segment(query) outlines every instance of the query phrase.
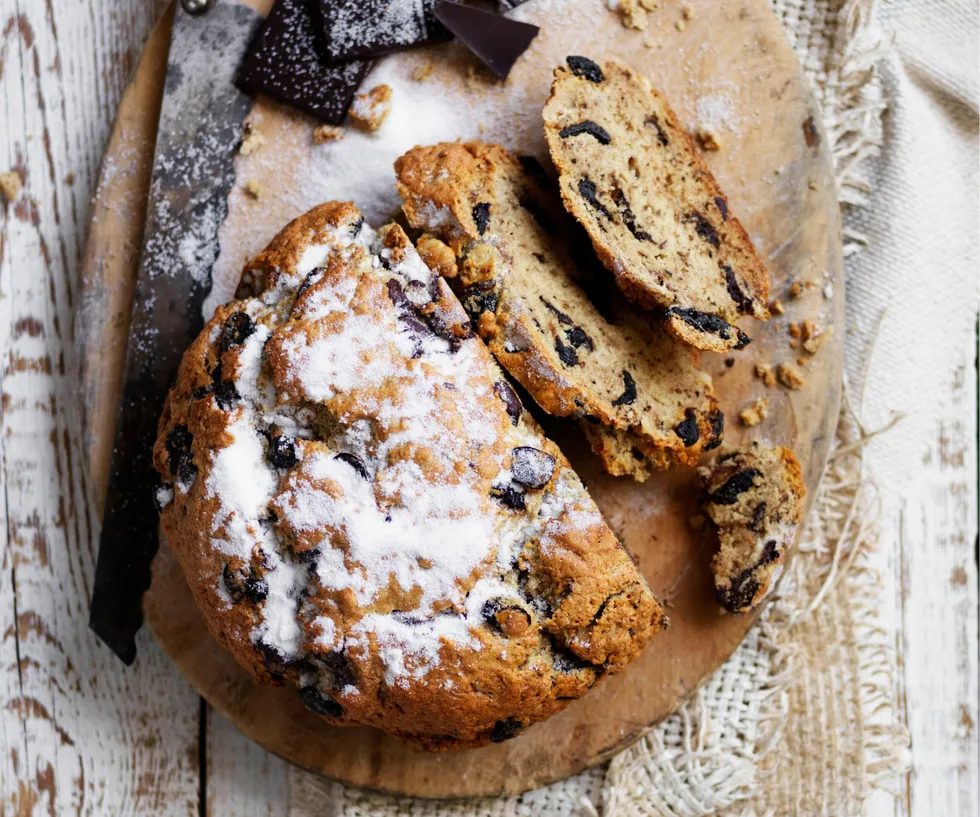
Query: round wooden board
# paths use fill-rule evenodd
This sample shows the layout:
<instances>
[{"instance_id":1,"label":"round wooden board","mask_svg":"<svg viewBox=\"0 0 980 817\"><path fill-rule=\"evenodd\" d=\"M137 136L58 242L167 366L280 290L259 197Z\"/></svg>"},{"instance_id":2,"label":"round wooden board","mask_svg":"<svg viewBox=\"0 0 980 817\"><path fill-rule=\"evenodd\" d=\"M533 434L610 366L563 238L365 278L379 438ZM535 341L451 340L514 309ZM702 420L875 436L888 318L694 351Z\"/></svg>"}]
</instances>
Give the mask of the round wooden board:
<instances>
[{"instance_id":1,"label":"round wooden board","mask_svg":"<svg viewBox=\"0 0 980 817\"><path fill-rule=\"evenodd\" d=\"M752 436L795 448L813 495L836 427L841 392L843 288L838 208L829 153L810 90L767 0L685 0L693 18L684 21L681 0L661 2L646 32L627 31L601 0L531 0L517 14L541 26L541 34L504 85L466 71L472 60L455 44L389 58L376 69L408 75L430 60L437 68L421 87L475 113L465 132L436 133L438 137L495 139L520 152L543 154L539 112L549 88L552 68L570 53L620 57L647 73L690 127L714 120L722 147L707 158L771 270L774 296L786 303L787 315L748 328L756 340L727 367L722 357L704 354L728 418L727 444ZM364 787L431 798L516 793L564 778L613 754L665 717L735 650L755 618L720 615L713 600L708 565L713 546L710 534L696 534L687 523L698 507L693 473L689 468L658 475L642 485L602 474L580 440L559 430L558 436L612 526L625 542L670 614L671 625L624 674L607 679L563 713L504 744L445 754L419 754L377 730L332 728L310 714L290 689L258 686L209 635L173 556L164 545L155 562L153 584L143 603L147 621L163 647L203 696L249 736L284 758L317 773ZM169 14L154 31L121 106L104 162L83 265L83 297L75 321L87 449L99 505L103 504L169 33ZM236 164L239 181L255 179L263 191L257 201L234 189L215 273L216 300L229 296L242 261L263 247L277 228L311 204L303 197L344 198L344 190L310 190L309 162L316 160L311 135L314 122L260 98L252 111L268 144ZM803 368L806 383L797 391L766 387L753 373L756 363L794 362L802 352L789 346L788 323L809 318L837 331ZM759 396L770 400L768 420L751 430L738 425L738 412ZM362 136L354 135L329 149L355 151ZM787 293L793 281L813 283L796 299ZM515 123L514 110L535 112ZM252 4L264 12L270 3L256 0Z\"/></svg>"}]
</instances>

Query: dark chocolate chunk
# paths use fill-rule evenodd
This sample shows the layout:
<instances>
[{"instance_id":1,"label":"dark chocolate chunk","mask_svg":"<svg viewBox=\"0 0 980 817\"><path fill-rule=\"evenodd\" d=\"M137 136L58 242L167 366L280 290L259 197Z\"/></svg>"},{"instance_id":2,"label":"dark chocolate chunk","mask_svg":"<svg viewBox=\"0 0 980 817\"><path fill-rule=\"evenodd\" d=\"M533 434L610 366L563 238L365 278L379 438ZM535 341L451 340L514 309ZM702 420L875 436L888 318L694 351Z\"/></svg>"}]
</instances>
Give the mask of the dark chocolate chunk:
<instances>
[{"instance_id":1,"label":"dark chocolate chunk","mask_svg":"<svg viewBox=\"0 0 980 817\"><path fill-rule=\"evenodd\" d=\"M472 209L472 215L480 235L484 234L489 224L491 203L482 202L475 205Z\"/></svg>"},{"instance_id":2,"label":"dark chocolate chunk","mask_svg":"<svg viewBox=\"0 0 980 817\"><path fill-rule=\"evenodd\" d=\"M578 182L578 190L580 194L596 211L608 219L612 220L612 216L599 200L597 194L597 189L594 183L585 176Z\"/></svg>"},{"instance_id":3,"label":"dark chocolate chunk","mask_svg":"<svg viewBox=\"0 0 980 817\"><path fill-rule=\"evenodd\" d=\"M434 15L457 39L464 44L501 80L506 80L513 65L538 34L539 27L446 0L438 0L434 8Z\"/></svg>"},{"instance_id":4,"label":"dark chocolate chunk","mask_svg":"<svg viewBox=\"0 0 980 817\"><path fill-rule=\"evenodd\" d=\"M487 600L482 609L482 616L491 627L507 635L513 636L522 634L532 623L531 615L525 608L518 604L499 597Z\"/></svg>"},{"instance_id":5,"label":"dark chocolate chunk","mask_svg":"<svg viewBox=\"0 0 980 817\"><path fill-rule=\"evenodd\" d=\"M712 450L721 445L723 437L724 427L724 413L719 409L712 409L708 415L708 420L711 433L711 439L704 445L703 450L708 451Z\"/></svg>"},{"instance_id":6,"label":"dark chocolate chunk","mask_svg":"<svg viewBox=\"0 0 980 817\"><path fill-rule=\"evenodd\" d=\"M319 691L318 687L312 686L301 688L299 694L301 700L308 709L320 716L332 718L340 718L343 714L343 709L341 705L330 697Z\"/></svg>"},{"instance_id":7,"label":"dark chocolate chunk","mask_svg":"<svg viewBox=\"0 0 980 817\"><path fill-rule=\"evenodd\" d=\"M647 232L638 228L635 215L625 195L621 190L617 190L614 196L615 202L620 211L621 216L626 227L637 240L642 241L652 241L652 236Z\"/></svg>"},{"instance_id":8,"label":"dark chocolate chunk","mask_svg":"<svg viewBox=\"0 0 980 817\"><path fill-rule=\"evenodd\" d=\"M715 334L725 340L729 339L733 330L739 333L739 343L743 333L730 324L719 317L690 308L670 307L667 311L667 316L677 316L694 328L705 333ZM746 337L746 344L750 341ZM742 348L740 345L735 348Z\"/></svg>"},{"instance_id":9,"label":"dark chocolate chunk","mask_svg":"<svg viewBox=\"0 0 980 817\"><path fill-rule=\"evenodd\" d=\"M601 68L597 63L583 56L570 55L566 57L566 61L573 74L580 77L597 84L603 82L605 78Z\"/></svg>"},{"instance_id":10,"label":"dark chocolate chunk","mask_svg":"<svg viewBox=\"0 0 980 817\"><path fill-rule=\"evenodd\" d=\"M518 425L523 409L520 399L510 384L503 380L499 380L494 383L493 388L495 394L504 402L508 416L509 416L514 426Z\"/></svg>"},{"instance_id":11,"label":"dark chocolate chunk","mask_svg":"<svg viewBox=\"0 0 980 817\"><path fill-rule=\"evenodd\" d=\"M512 484L492 486L490 494L505 506L514 510L520 511L524 511L526 507L525 492L518 487Z\"/></svg>"},{"instance_id":12,"label":"dark chocolate chunk","mask_svg":"<svg viewBox=\"0 0 980 817\"><path fill-rule=\"evenodd\" d=\"M624 393L612 401L613 406L631 405L637 400L637 392L635 380L627 370L623 370L622 374L624 382Z\"/></svg>"},{"instance_id":13,"label":"dark chocolate chunk","mask_svg":"<svg viewBox=\"0 0 980 817\"><path fill-rule=\"evenodd\" d=\"M251 318L247 313L239 311L232 314L224 323L221 336L221 350L226 351L240 345L255 332L255 326Z\"/></svg>"},{"instance_id":14,"label":"dark chocolate chunk","mask_svg":"<svg viewBox=\"0 0 980 817\"><path fill-rule=\"evenodd\" d=\"M696 444L700 437L700 430L697 413L692 409L688 407L685 411L685 419L680 422L674 429L683 442L686 447L690 447Z\"/></svg>"},{"instance_id":15,"label":"dark chocolate chunk","mask_svg":"<svg viewBox=\"0 0 980 817\"><path fill-rule=\"evenodd\" d=\"M480 281L465 288L462 292L461 300L466 311L473 318L477 318L485 311L492 312L496 311L498 300L494 281Z\"/></svg>"},{"instance_id":16,"label":"dark chocolate chunk","mask_svg":"<svg viewBox=\"0 0 980 817\"><path fill-rule=\"evenodd\" d=\"M528 488L539 489L545 487L551 479L555 470L556 461L554 457L546 452L527 446L513 448L512 453L511 473L514 481Z\"/></svg>"},{"instance_id":17,"label":"dark chocolate chunk","mask_svg":"<svg viewBox=\"0 0 980 817\"><path fill-rule=\"evenodd\" d=\"M324 273L325 269L322 267L318 267L307 274L297 290L296 297L298 301L305 291Z\"/></svg>"},{"instance_id":18,"label":"dark chocolate chunk","mask_svg":"<svg viewBox=\"0 0 980 817\"><path fill-rule=\"evenodd\" d=\"M193 390L191 396L193 400L199 400L203 399L213 392L213 385L209 384L210 385L199 387Z\"/></svg>"},{"instance_id":19,"label":"dark chocolate chunk","mask_svg":"<svg viewBox=\"0 0 980 817\"><path fill-rule=\"evenodd\" d=\"M337 691L342 690L346 686L355 684L357 677L353 666L342 651L331 650L322 656L322 662L333 673L333 689Z\"/></svg>"},{"instance_id":20,"label":"dark chocolate chunk","mask_svg":"<svg viewBox=\"0 0 980 817\"><path fill-rule=\"evenodd\" d=\"M583 134L587 134L593 136L601 145L609 145L611 142L611 137L607 131L595 122L590 120L585 121L565 127L559 133L559 137L566 138Z\"/></svg>"},{"instance_id":21,"label":"dark chocolate chunk","mask_svg":"<svg viewBox=\"0 0 980 817\"><path fill-rule=\"evenodd\" d=\"M736 328L737 342L733 348L736 350L741 350L751 343L751 338L740 329Z\"/></svg>"},{"instance_id":22,"label":"dark chocolate chunk","mask_svg":"<svg viewBox=\"0 0 980 817\"><path fill-rule=\"evenodd\" d=\"M755 478L762 475L757 469L748 468L737 472L726 480L719 488L708 496L709 501L719 505L731 505L736 503L740 495L753 487Z\"/></svg>"},{"instance_id":23,"label":"dark chocolate chunk","mask_svg":"<svg viewBox=\"0 0 980 817\"><path fill-rule=\"evenodd\" d=\"M668 138L660 123L658 118L655 115L651 114L647 116L644 122L645 125L654 127L657 132L657 138L659 143L663 146L667 146L669 142Z\"/></svg>"},{"instance_id":24,"label":"dark chocolate chunk","mask_svg":"<svg viewBox=\"0 0 980 817\"><path fill-rule=\"evenodd\" d=\"M370 475L362 461L354 455L346 452L342 452L335 455L335 459L342 461L348 465L362 478L366 480L370 480Z\"/></svg>"},{"instance_id":25,"label":"dark chocolate chunk","mask_svg":"<svg viewBox=\"0 0 980 817\"><path fill-rule=\"evenodd\" d=\"M578 356L574 347L563 343L560 337L555 336L555 348L563 365L568 367L577 365L578 361Z\"/></svg>"},{"instance_id":26,"label":"dark chocolate chunk","mask_svg":"<svg viewBox=\"0 0 980 817\"><path fill-rule=\"evenodd\" d=\"M193 441L193 437L186 425L176 425L168 434L165 445L168 455L168 463L171 474L182 483L186 485L193 482L198 470L194 463L191 449Z\"/></svg>"},{"instance_id":27,"label":"dark chocolate chunk","mask_svg":"<svg viewBox=\"0 0 980 817\"><path fill-rule=\"evenodd\" d=\"M713 225L699 212L691 212L685 218L685 220L694 224L696 233L716 249L720 248L720 239Z\"/></svg>"},{"instance_id":28,"label":"dark chocolate chunk","mask_svg":"<svg viewBox=\"0 0 980 817\"><path fill-rule=\"evenodd\" d=\"M360 233L363 227L364 221L363 215L351 226L350 231L350 236L355 239Z\"/></svg>"},{"instance_id":29,"label":"dark chocolate chunk","mask_svg":"<svg viewBox=\"0 0 980 817\"><path fill-rule=\"evenodd\" d=\"M330 124L341 125L357 88L370 66L369 61L354 61L333 67L327 66L326 51L320 27L314 19L313 10L308 0L277 0L254 42L236 79L236 85L245 92L251 94L263 93L277 100L294 106Z\"/></svg>"},{"instance_id":30,"label":"dark chocolate chunk","mask_svg":"<svg viewBox=\"0 0 980 817\"><path fill-rule=\"evenodd\" d=\"M261 657L266 668L273 676L276 681L281 681L283 675L295 662L291 659L276 646L261 639L255 642L255 646Z\"/></svg>"},{"instance_id":31,"label":"dark chocolate chunk","mask_svg":"<svg viewBox=\"0 0 980 817\"><path fill-rule=\"evenodd\" d=\"M409 300L400 282L393 278L387 282L386 287L388 296L395 308L398 319L406 328L414 346L412 357L416 359L423 354L423 339L435 335L428 323L424 320L413 303Z\"/></svg>"},{"instance_id":32,"label":"dark chocolate chunk","mask_svg":"<svg viewBox=\"0 0 980 817\"><path fill-rule=\"evenodd\" d=\"M219 374L218 378L214 380L213 387L213 393L217 404L220 409L226 411L231 409L236 401L241 398L233 381L229 381L221 379ZM215 372L218 372L220 367L216 367Z\"/></svg>"},{"instance_id":33,"label":"dark chocolate chunk","mask_svg":"<svg viewBox=\"0 0 980 817\"><path fill-rule=\"evenodd\" d=\"M762 525L767 507L767 503L761 502L753 511L753 516L751 521L748 526L750 530L756 533L762 533Z\"/></svg>"},{"instance_id":34,"label":"dark chocolate chunk","mask_svg":"<svg viewBox=\"0 0 980 817\"><path fill-rule=\"evenodd\" d=\"M744 313L748 313L752 311L754 301L752 297L744 293L740 287L734 271L729 265L723 264L721 266L725 274L726 285L729 295L736 305L739 312Z\"/></svg>"},{"instance_id":35,"label":"dark chocolate chunk","mask_svg":"<svg viewBox=\"0 0 980 817\"><path fill-rule=\"evenodd\" d=\"M580 327L574 327L566 331L566 336L574 348L585 348L589 351L594 351L594 345L591 338L585 330Z\"/></svg>"},{"instance_id":36,"label":"dark chocolate chunk","mask_svg":"<svg viewBox=\"0 0 980 817\"><path fill-rule=\"evenodd\" d=\"M714 201L720 212L724 221L727 221L729 217L729 212L728 208L727 203L724 197L715 197Z\"/></svg>"},{"instance_id":37,"label":"dark chocolate chunk","mask_svg":"<svg viewBox=\"0 0 980 817\"><path fill-rule=\"evenodd\" d=\"M523 4L527 0L497 0L497 4L499 12L502 13L509 11Z\"/></svg>"},{"instance_id":38,"label":"dark chocolate chunk","mask_svg":"<svg viewBox=\"0 0 980 817\"><path fill-rule=\"evenodd\" d=\"M717 589L716 598L719 603L730 612L735 613L741 612L751 605L759 589L759 583L755 576L755 570L779 559L779 555L775 540L771 540L766 543L758 561L753 565L742 571L732 579L729 589Z\"/></svg>"},{"instance_id":39,"label":"dark chocolate chunk","mask_svg":"<svg viewBox=\"0 0 980 817\"><path fill-rule=\"evenodd\" d=\"M289 469L296 465L298 461L296 454L294 441L290 438L282 435L274 435L270 441L269 460L274 467L282 469Z\"/></svg>"},{"instance_id":40,"label":"dark chocolate chunk","mask_svg":"<svg viewBox=\"0 0 980 817\"><path fill-rule=\"evenodd\" d=\"M543 296L538 296L543 304L558 320L562 324L569 326L575 324L571 317L557 308Z\"/></svg>"},{"instance_id":41,"label":"dark chocolate chunk","mask_svg":"<svg viewBox=\"0 0 980 817\"><path fill-rule=\"evenodd\" d=\"M319 0L312 0L319 17L318 23L324 36L326 57L330 63L342 63L358 58L375 58L400 50L448 41L452 36L435 17L433 11L435 0Z\"/></svg>"},{"instance_id":42,"label":"dark chocolate chunk","mask_svg":"<svg viewBox=\"0 0 980 817\"><path fill-rule=\"evenodd\" d=\"M519 721L512 718L496 722L491 732L490 739L492 743L500 743L518 736L523 731L524 725Z\"/></svg>"}]
</instances>

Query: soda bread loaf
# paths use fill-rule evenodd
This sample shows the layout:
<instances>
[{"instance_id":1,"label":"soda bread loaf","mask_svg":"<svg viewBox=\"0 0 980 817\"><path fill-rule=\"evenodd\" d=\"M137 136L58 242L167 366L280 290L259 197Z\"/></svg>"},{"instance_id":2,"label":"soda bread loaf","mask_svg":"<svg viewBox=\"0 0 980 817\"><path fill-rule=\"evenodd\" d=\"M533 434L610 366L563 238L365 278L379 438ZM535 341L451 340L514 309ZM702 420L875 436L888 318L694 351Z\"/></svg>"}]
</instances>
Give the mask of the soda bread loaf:
<instances>
[{"instance_id":1,"label":"soda bread loaf","mask_svg":"<svg viewBox=\"0 0 980 817\"><path fill-rule=\"evenodd\" d=\"M661 606L562 454L524 410L446 283L424 265L399 226L373 231L351 203L320 205L287 226L245 270L239 299L221 307L187 351L161 418L153 460L163 483L157 494L163 528L213 634L259 681L292 684L308 709L335 725L372 725L425 750L443 750L505 740L562 709L604 675L627 666L665 622Z\"/></svg>"},{"instance_id":2,"label":"soda bread loaf","mask_svg":"<svg viewBox=\"0 0 980 817\"><path fill-rule=\"evenodd\" d=\"M712 468L698 469L705 492L704 507L718 531L721 547L712 562L717 600L727 610L734 613L746 613L765 596L778 577L787 550L795 541L798 527L803 518L805 491L800 465L792 451L782 447L770 447L756 440L745 449L723 454Z\"/></svg>"},{"instance_id":3,"label":"soda bread loaf","mask_svg":"<svg viewBox=\"0 0 980 817\"><path fill-rule=\"evenodd\" d=\"M695 352L672 338L650 316L634 313L601 266L576 265L569 247L573 227L539 166L532 160L519 160L499 145L450 143L415 148L395 161L397 182L410 226L426 231L418 247L431 266L451 282L478 331L500 363L548 414L577 417L608 471L645 480L651 469L677 464L695 465L702 451L717 444L723 425L709 375L700 369Z\"/></svg>"},{"instance_id":4,"label":"soda bread loaf","mask_svg":"<svg viewBox=\"0 0 980 817\"><path fill-rule=\"evenodd\" d=\"M637 72L612 60L601 65L582 57L570 56L567 67L557 67L550 97L544 109L545 133L551 156L558 170L562 198L568 211L585 227L598 254L626 294L645 308L666 310L666 326L672 334L696 348L720 352L745 347L750 338L734 325L740 314L766 320L769 274L692 140L662 96Z\"/></svg>"}]
</instances>

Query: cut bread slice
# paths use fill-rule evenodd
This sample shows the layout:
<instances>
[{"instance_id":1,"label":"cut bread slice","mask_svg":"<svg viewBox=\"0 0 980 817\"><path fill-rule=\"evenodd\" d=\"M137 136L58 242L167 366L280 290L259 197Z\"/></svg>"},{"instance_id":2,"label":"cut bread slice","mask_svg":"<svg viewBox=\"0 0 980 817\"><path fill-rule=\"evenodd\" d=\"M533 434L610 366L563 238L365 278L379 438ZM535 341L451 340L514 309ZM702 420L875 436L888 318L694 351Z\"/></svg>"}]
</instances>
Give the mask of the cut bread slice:
<instances>
[{"instance_id":1,"label":"cut bread slice","mask_svg":"<svg viewBox=\"0 0 980 817\"><path fill-rule=\"evenodd\" d=\"M793 452L783 447L770 447L757 441L746 448L723 455L712 468L702 468L699 473L705 492L704 507L719 533L720 547L712 562L717 600L722 607L733 613L745 613L757 604L769 591L780 573L787 549L795 542L797 530L803 516L805 489L799 464Z\"/></svg>"},{"instance_id":2,"label":"cut bread slice","mask_svg":"<svg viewBox=\"0 0 980 817\"><path fill-rule=\"evenodd\" d=\"M667 328L674 336L699 349L723 351L745 347L750 338L733 324L741 314L766 320L769 274L689 135L664 99L637 71L612 61L599 65L583 57L568 57L569 67L557 67L551 95L544 109L545 133L551 156L559 172L561 195L567 209L586 229L599 256L629 298L649 309L665 309Z\"/></svg>"},{"instance_id":3,"label":"cut bread slice","mask_svg":"<svg viewBox=\"0 0 980 817\"><path fill-rule=\"evenodd\" d=\"M396 161L397 182L409 224L426 232L418 246L428 264L450 280L494 356L548 414L579 418L593 446L610 472L645 479L652 468L696 464L702 451L717 445L724 420L714 398L710 376L699 368L695 352L672 338L647 315L634 313L586 244L579 260L592 257L592 269L578 269L567 246L571 229L577 229L564 212L539 165L532 160L519 160L499 145L450 143L414 149Z\"/></svg>"}]
</instances>

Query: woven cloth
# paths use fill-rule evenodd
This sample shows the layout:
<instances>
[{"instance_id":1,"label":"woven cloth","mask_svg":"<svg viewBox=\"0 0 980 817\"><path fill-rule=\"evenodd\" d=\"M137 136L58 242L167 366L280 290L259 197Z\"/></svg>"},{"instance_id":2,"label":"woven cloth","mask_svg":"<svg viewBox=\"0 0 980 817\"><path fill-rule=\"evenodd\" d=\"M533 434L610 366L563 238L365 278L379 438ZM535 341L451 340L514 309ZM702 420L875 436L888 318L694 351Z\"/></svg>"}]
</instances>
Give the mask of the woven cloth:
<instances>
[{"instance_id":1,"label":"woven cloth","mask_svg":"<svg viewBox=\"0 0 980 817\"><path fill-rule=\"evenodd\" d=\"M677 711L639 742L607 764L551 786L521 796L441 802L380 795L305 775L294 778L296 806L341 817L616 817L698 817L718 813L731 817L774 815L859 815L874 788L887 787L904 767L907 738L896 716L894 635L878 619L881 585L870 556L876 546L878 502L863 464L864 445L875 437L861 425L853 391L849 388L834 449L798 552L774 599L732 658ZM875 18L877 0L771 0L820 101L833 152L843 219L848 272L867 238L855 227L855 212L866 204L870 192L868 160L880 147L885 96L878 66L890 42Z\"/></svg>"}]
</instances>

